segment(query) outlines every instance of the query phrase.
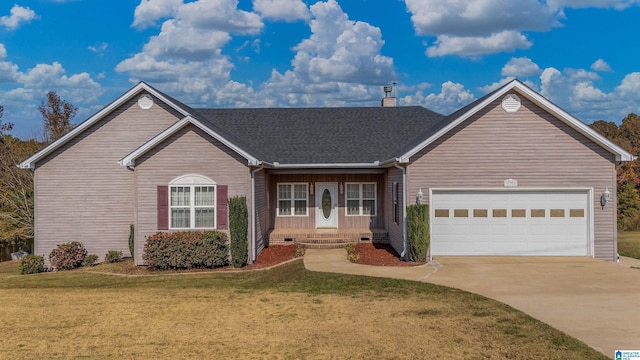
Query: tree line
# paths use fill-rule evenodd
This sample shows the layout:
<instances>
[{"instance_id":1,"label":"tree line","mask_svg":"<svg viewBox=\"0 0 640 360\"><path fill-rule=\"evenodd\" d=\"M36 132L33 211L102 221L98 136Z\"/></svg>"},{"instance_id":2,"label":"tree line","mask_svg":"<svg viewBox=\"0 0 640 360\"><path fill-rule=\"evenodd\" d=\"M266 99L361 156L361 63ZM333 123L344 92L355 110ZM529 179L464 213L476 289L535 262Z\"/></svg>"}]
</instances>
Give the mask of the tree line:
<instances>
[{"instance_id":1,"label":"tree line","mask_svg":"<svg viewBox=\"0 0 640 360\"><path fill-rule=\"evenodd\" d=\"M78 108L62 99L53 91L46 93L46 100L42 100L38 109L43 119L43 127L40 139L34 138L27 140L20 139L12 135L14 124L10 123L3 123L4 107L0 105L0 251L0 262L5 250L15 251L19 249L31 250L33 246L34 228L34 205L33 174L31 170L17 168L20 163L47 145L63 136L73 128L71 121L76 114Z\"/></svg>"},{"instance_id":2,"label":"tree line","mask_svg":"<svg viewBox=\"0 0 640 360\"><path fill-rule=\"evenodd\" d=\"M631 162L624 162L616 167L617 175L617 191L618 205L617 209L618 223L619 230L640 230L640 198L639 194L640 186L640 160L635 160ZM619 125L613 122L609 122L600 120L588 125L603 135L629 152L637 156L640 152L640 116L632 113L625 117Z\"/></svg>"}]
</instances>

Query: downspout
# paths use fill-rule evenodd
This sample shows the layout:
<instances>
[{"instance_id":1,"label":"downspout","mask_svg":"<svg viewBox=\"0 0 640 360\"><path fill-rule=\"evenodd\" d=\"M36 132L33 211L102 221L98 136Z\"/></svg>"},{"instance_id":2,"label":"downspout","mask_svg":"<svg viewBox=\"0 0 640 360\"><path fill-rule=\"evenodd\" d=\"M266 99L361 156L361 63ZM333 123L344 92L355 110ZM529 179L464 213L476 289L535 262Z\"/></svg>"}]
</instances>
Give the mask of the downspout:
<instances>
[{"instance_id":1,"label":"downspout","mask_svg":"<svg viewBox=\"0 0 640 360\"><path fill-rule=\"evenodd\" d=\"M256 205L255 192L256 194L255 187L255 173L264 169L264 165L260 164L258 168L251 170L251 236L252 240L251 247L251 263L255 262L256 258L256 215L256 211L255 209Z\"/></svg>"},{"instance_id":2,"label":"downspout","mask_svg":"<svg viewBox=\"0 0 640 360\"><path fill-rule=\"evenodd\" d=\"M406 208L407 204L406 171L406 167L398 166L398 160L394 161L394 166L402 171L402 185L403 183L402 190L403 188L402 196L403 202L402 206L403 212L403 249L401 255L400 253L401 258L405 259L405 257L407 250L407 217Z\"/></svg>"}]
</instances>

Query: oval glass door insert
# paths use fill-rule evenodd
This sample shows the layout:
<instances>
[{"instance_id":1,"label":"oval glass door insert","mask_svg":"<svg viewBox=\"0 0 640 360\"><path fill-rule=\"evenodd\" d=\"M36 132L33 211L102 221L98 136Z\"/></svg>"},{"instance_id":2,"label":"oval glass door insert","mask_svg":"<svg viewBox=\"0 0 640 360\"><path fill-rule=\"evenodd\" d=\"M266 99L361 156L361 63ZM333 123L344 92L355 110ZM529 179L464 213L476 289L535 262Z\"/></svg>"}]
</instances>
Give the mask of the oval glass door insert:
<instances>
[{"instance_id":1,"label":"oval glass door insert","mask_svg":"<svg viewBox=\"0 0 640 360\"><path fill-rule=\"evenodd\" d=\"M322 197L322 207L323 215L325 219L329 219L329 218L331 214L331 195L329 190L325 189L323 192Z\"/></svg>"}]
</instances>

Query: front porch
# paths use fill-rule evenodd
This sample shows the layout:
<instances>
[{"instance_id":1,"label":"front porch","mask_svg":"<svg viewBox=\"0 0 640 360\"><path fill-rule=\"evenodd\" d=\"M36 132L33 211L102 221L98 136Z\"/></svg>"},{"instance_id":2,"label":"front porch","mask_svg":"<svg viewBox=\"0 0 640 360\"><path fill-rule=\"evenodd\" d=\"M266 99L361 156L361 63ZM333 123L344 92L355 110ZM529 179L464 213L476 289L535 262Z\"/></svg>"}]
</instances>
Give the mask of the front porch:
<instances>
[{"instance_id":1,"label":"front porch","mask_svg":"<svg viewBox=\"0 0 640 360\"><path fill-rule=\"evenodd\" d=\"M268 234L268 241L269 245L276 245L293 244L301 246L305 248L334 248L343 247L347 244L355 244L363 241L377 243L389 243L388 231L383 229L353 228L355 229L277 229L271 230Z\"/></svg>"}]
</instances>

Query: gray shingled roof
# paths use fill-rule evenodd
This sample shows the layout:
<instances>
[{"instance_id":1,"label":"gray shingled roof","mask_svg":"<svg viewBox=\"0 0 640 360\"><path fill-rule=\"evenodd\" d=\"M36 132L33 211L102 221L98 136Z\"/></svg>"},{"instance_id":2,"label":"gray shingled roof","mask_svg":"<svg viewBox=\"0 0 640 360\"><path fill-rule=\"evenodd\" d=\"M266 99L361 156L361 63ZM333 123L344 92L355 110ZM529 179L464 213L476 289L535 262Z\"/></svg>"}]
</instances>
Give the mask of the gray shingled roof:
<instances>
[{"instance_id":1,"label":"gray shingled roof","mask_svg":"<svg viewBox=\"0 0 640 360\"><path fill-rule=\"evenodd\" d=\"M194 109L197 113L194 117L236 145L262 161L284 164L339 164L370 163L392 159L401 155L405 146L424 140L425 131L433 133L443 126L444 116L419 106L403 107L305 108L214 109Z\"/></svg>"}]
</instances>

